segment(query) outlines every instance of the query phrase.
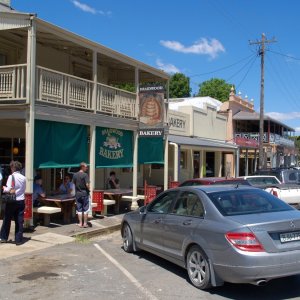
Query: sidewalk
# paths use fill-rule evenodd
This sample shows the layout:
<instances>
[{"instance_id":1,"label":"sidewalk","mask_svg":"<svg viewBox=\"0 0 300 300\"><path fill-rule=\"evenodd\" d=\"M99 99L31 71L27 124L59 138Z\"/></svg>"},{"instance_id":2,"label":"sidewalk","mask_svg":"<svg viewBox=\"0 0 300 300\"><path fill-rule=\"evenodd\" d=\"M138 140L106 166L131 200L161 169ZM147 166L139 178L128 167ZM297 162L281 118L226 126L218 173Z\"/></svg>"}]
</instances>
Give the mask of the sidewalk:
<instances>
[{"instance_id":1,"label":"sidewalk","mask_svg":"<svg viewBox=\"0 0 300 300\"><path fill-rule=\"evenodd\" d=\"M24 245L16 246L14 242L14 221L12 224L8 243L0 244L0 259L4 259L12 256L19 255L53 246L70 242L81 236L88 238L99 235L107 234L116 230L120 230L123 214L110 216L102 216L89 219L89 228L81 228L77 226L75 221L70 224L63 224L51 223L48 227L39 225L31 229L24 229ZM0 227L2 224L2 220L0 220Z\"/></svg>"}]
</instances>

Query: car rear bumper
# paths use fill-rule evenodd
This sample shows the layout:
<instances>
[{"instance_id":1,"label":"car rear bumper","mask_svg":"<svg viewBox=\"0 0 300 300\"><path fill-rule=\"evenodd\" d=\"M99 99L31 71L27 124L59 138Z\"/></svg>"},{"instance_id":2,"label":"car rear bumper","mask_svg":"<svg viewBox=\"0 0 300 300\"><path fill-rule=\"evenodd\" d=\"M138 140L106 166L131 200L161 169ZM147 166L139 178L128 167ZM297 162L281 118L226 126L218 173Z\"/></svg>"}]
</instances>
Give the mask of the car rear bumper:
<instances>
[{"instance_id":1,"label":"car rear bumper","mask_svg":"<svg viewBox=\"0 0 300 300\"><path fill-rule=\"evenodd\" d=\"M235 265L214 264L214 270L217 275L223 280L228 282L237 283L254 283L259 280L263 279L267 281L272 279L290 276L300 274L300 251L293 251L293 253L288 252L284 252L279 254L269 254L265 253L261 255L257 255L249 257L247 257L245 266L241 264Z\"/></svg>"}]
</instances>

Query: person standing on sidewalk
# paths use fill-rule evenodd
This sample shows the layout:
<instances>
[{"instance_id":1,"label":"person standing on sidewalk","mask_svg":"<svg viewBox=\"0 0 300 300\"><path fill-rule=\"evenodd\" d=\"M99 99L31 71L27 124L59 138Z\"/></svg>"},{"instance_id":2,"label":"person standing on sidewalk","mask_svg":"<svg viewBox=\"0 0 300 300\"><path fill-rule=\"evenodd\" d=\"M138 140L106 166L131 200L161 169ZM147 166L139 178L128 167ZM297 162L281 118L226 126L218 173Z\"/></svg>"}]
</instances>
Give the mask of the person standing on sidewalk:
<instances>
[{"instance_id":1,"label":"person standing on sidewalk","mask_svg":"<svg viewBox=\"0 0 300 300\"><path fill-rule=\"evenodd\" d=\"M82 162L80 165L80 170L76 173L74 174L73 178L73 182L75 186L75 194L77 210L78 220L79 221L78 226L81 227L87 228L88 226L87 222L88 218L89 202L89 191L90 183L88 174L86 173L88 168L86 163Z\"/></svg>"},{"instance_id":2,"label":"person standing on sidewalk","mask_svg":"<svg viewBox=\"0 0 300 300\"><path fill-rule=\"evenodd\" d=\"M22 166L21 162L15 161L11 161L10 165L11 173L12 173L8 178L6 185L7 186L3 186L3 192L6 193L10 192L14 188L16 196L16 201L13 203L7 203L5 208L3 221L0 233L0 243L6 243L8 239L10 231L11 223L12 218L15 222L15 241L16 245L22 244L23 238L23 226L24 220L25 200L25 196L26 180L25 176L20 173Z\"/></svg>"}]
</instances>

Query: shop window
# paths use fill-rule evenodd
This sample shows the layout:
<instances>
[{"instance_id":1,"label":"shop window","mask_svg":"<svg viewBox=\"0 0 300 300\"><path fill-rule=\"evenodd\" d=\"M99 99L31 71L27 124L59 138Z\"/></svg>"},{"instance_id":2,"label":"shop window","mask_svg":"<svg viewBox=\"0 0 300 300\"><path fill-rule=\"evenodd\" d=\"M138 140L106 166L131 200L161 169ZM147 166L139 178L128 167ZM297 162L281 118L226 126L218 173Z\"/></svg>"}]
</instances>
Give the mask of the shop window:
<instances>
[{"instance_id":1,"label":"shop window","mask_svg":"<svg viewBox=\"0 0 300 300\"><path fill-rule=\"evenodd\" d=\"M182 169L186 169L187 167L187 152L185 151L181 151L180 154L180 168Z\"/></svg>"}]
</instances>

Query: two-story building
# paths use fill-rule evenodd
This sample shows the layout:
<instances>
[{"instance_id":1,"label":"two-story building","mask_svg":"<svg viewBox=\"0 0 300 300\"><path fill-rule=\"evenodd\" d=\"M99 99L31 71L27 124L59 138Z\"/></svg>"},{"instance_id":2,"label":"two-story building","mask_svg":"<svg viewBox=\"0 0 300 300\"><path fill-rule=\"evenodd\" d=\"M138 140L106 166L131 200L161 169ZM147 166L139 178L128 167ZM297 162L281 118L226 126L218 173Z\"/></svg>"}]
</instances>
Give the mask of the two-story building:
<instances>
[{"instance_id":1,"label":"two-story building","mask_svg":"<svg viewBox=\"0 0 300 300\"><path fill-rule=\"evenodd\" d=\"M260 114L255 111L253 102L246 99L242 99L239 95L235 95L233 87L229 97L229 101L224 102L221 107L219 113L227 116L228 120L227 125L227 141L234 141L240 148L240 154L239 171L240 175L247 175L256 171L258 167L260 128ZM296 160L295 158L296 154L294 141L290 139L296 130L266 115L264 116L263 157L263 168L288 167L295 164Z\"/></svg>"},{"instance_id":2,"label":"two-story building","mask_svg":"<svg viewBox=\"0 0 300 300\"><path fill-rule=\"evenodd\" d=\"M7 0L0 4L0 163L5 166L13 159L17 159L24 163L27 182L27 192L32 192L32 186L35 170L41 170L45 182L53 189L58 176L63 176L58 171L77 166L82 161L88 162L92 188L104 188L109 169L117 169L122 186L133 186L133 193L137 194L137 185L143 185L143 169L138 166L148 161L138 161L139 85L154 82L167 86L169 77L166 73L120 53L40 19L35 14L23 13L11 9ZM135 92L129 92L115 87L127 83L135 85ZM159 155L166 158L163 141L159 144L159 148L163 153ZM163 178L167 187L168 176L167 169ZM156 145L146 145L149 152L151 147ZM146 138L143 143L147 143Z\"/></svg>"}]
</instances>

